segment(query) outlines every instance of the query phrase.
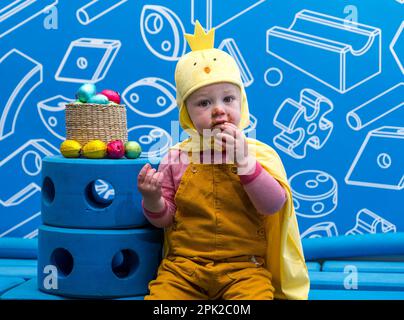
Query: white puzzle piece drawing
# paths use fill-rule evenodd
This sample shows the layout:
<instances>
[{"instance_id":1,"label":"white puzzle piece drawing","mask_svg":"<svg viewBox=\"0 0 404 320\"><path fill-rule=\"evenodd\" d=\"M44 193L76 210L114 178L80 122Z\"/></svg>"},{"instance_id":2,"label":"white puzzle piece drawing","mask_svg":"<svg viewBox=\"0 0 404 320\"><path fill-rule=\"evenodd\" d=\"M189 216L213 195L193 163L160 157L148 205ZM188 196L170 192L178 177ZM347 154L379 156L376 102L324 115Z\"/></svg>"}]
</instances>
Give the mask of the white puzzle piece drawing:
<instances>
[{"instance_id":1,"label":"white puzzle piece drawing","mask_svg":"<svg viewBox=\"0 0 404 320\"><path fill-rule=\"evenodd\" d=\"M209 30L213 28L218 29L233 20L251 10L267 0L254 0L232 1L223 6L223 2L219 0L191 0L191 17L193 25L198 20L205 29L205 30Z\"/></svg>"},{"instance_id":2,"label":"white puzzle piece drawing","mask_svg":"<svg viewBox=\"0 0 404 320\"><path fill-rule=\"evenodd\" d=\"M148 158L163 157L168 150L172 144L172 139L169 133L165 130L161 128L151 125L141 125L130 128L128 131L128 139L136 141L141 145L142 151L140 157Z\"/></svg>"},{"instance_id":3,"label":"white puzzle piece drawing","mask_svg":"<svg viewBox=\"0 0 404 320\"><path fill-rule=\"evenodd\" d=\"M293 100L289 98L285 100L276 112L272 123L283 131L274 137L273 141L276 147L294 158L299 159L306 157L307 149L310 147L316 150L321 149L325 144L331 135L333 128L333 123L325 117L333 110L333 105L330 100L311 89L303 89L300 94L300 98L299 102Z\"/></svg>"},{"instance_id":4,"label":"white puzzle piece drawing","mask_svg":"<svg viewBox=\"0 0 404 320\"><path fill-rule=\"evenodd\" d=\"M176 108L176 89L172 84L165 80L159 78L149 77L137 81L126 88L122 94L122 99L129 108L138 114L148 118L155 118L163 116Z\"/></svg>"},{"instance_id":5,"label":"white puzzle piece drawing","mask_svg":"<svg viewBox=\"0 0 404 320\"><path fill-rule=\"evenodd\" d=\"M275 26L267 31L267 52L302 72L341 93L349 91L379 74L382 69L381 44L381 30L367 25L351 22L347 28L346 20L339 18L307 10L303 10L296 14L294 21L289 28Z\"/></svg>"},{"instance_id":6,"label":"white puzzle piece drawing","mask_svg":"<svg viewBox=\"0 0 404 320\"><path fill-rule=\"evenodd\" d=\"M234 59L235 60L240 71L241 76L244 86L247 87L251 85L254 81L254 79L242 55L241 54L239 49L234 39L230 38L226 39L224 39L219 46L218 49L222 50L231 55Z\"/></svg>"},{"instance_id":7,"label":"white puzzle piece drawing","mask_svg":"<svg viewBox=\"0 0 404 320\"><path fill-rule=\"evenodd\" d=\"M72 42L64 56L55 76L56 80L61 81L83 83L85 82L94 83L98 82L104 79L112 64L121 46L121 42L117 40L82 38Z\"/></svg>"},{"instance_id":8,"label":"white puzzle piece drawing","mask_svg":"<svg viewBox=\"0 0 404 320\"><path fill-rule=\"evenodd\" d=\"M186 42L184 37L185 31L183 24L177 15L171 10L165 7L154 5L145 5L142 11L140 21L140 29L143 40L148 49L156 56L163 60L174 61L179 59L186 52Z\"/></svg>"},{"instance_id":9,"label":"white puzzle piece drawing","mask_svg":"<svg viewBox=\"0 0 404 320\"><path fill-rule=\"evenodd\" d=\"M250 112L250 118L249 116L250 122L250 123L244 130L243 128L243 132L247 137L256 138L256 137L257 136L252 133L256 131L256 130L258 122L257 118L252 114Z\"/></svg>"},{"instance_id":10,"label":"white puzzle piece drawing","mask_svg":"<svg viewBox=\"0 0 404 320\"><path fill-rule=\"evenodd\" d=\"M83 25L87 25L96 20L100 18L109 12L127 2L127 0L93 0L87 4L77 10L76 15L79 22Z\"/></svg>"},{"instance_id":11,"label":"white puzzle piece drawing","mask_svg":"<svg viewBox=\"0 0 404 320\"><path fill-rule=\"evenodd\" d=\"M317 170L305 170L295 174L288 179L292 190L294 207L297 215L307 218L318 218L323 217L333 212L336 208L338 204L338 185L336 180L329 174L325 172Z\"/></svg>"},{"instance_id":12,"label":"white puzzle piece drawing","mask_svg":"<svg viewBox=\"0 0 404 320\"><path fill-rule=\"evenodd\" d=\"M283 74L281 70L278 68L272 67L268 69L267 69L264 75L264 80L267 85L271 87L276 87L280 85L282 83L283 79Z\"/></svg>"},{"instance_id":13,"label":"white puzzle piece drawing","mask_svg":"<svg viewBox=\"0 0 404 320\"><path fill-rule=\"evenodd\" d=\"M0 141L13 134L15 130L15 126L17 121L18 115L25 101L35 88L39 86L43 81L43 72L42 65L30 57L15 49L13 49L0 58L0 86L0 111L2 110L0 117ZM10 72L10 70L13 70L13 77L4 76Z\"/></svg>"},{"instance_id":14,"label":"white puzzle piece drawing","mask_svg":"<svg viewBox=\"0 0 404 320\"><path fill-rule=\"evenodd\" d=\"M346 120L350 128L354 130L359 130L365 127L379 119L385 116L404 105L404 82L402 82L385 91L358 107L350 111L347 115Z\"/></svg>"},{"instance_id":15,"label":"white puzzle piece drawing","mask_svg":"<svg viewBox=\"0 0 404 320\"><path fill-rule=\"evenodd\" d=\"M37 106L40 117L43 123L48 130L56 137L61 140L65 140L65 108L66 104L73 102L74 100L65 97L61 95L58 95L39 102Z\"/></svg>"},{"instance_id":16,"label":"white puzzle piece drawing","mask_svg":"<svg viewBox=\"0 0 404 320\"><path fill-rule=\"evenodd\" d=\"M404 21L403 21L400 26L395 35L390 45L390 49L394 58L402 73L404 74L404 37L403 33L404 25Z\"/></svg>"},{"instance_id":17,"label":"white puzzle piece drawing","mask_svg":"<svg viewBox=\"0 0 404 320\"><path fill-rule=\"evenodd\" d=\"M404 189L404 159L402 155L402 150L404 150L404 128L398 127L385 126L369 132L366 137L351 166L345 178L346 183L352 185L362 186L385 189L400 190Z\"/></svg>"},{"instance_id":18,"label":"white puzzle piece drawing","mask_svg":"<svg viewBox=\"0 0 404 320\"><path fill-rule=\"evenodd\" d=\"M0 38L6 35L43 13L49 10L49 8L54 6L58 4L58 0L4 0L0 2Z\"/></svg>"},{"instance_id":19,"label":"white puzzle piece drawing","mask_svg":"<svg viewBox=\"0 0 404 320\"><path fill-rule=\"evenodd\" d=\"M346 235L370 234L381 233L396 233L396 226L390 222L371 211L365 208L361 210L357 213L356 220L356 224L353 229L349 230Z\"/></svg>"},{"instance_id":20,"label":"white puzzle piece drawing","mask_svg":"<svg viewBox=\"0 0 404 320\"><path fill-rule=\"evenodd\" d=\"M301 239L312 238L321 238L338 236L338 232L335 223L331 222L322 222L312 226L301 234Z\"/></svg>"},{"instance_id":21,"label":"white puzzle piece drawing","mask_svg":"<svg viewBox=\"0 0 404 320\"><path fill-rule=\"evenodd\" d=\"M15 203L19 202L13 197L18 194L19 199L26 197L26 195L31 193L36 186L32 184L33 179L37 179L39 180L42 167L42 157L59 154L59 150L44 139L34 139L28 141L1 161L0 162L0 175L3 181L7 181L7 188L0 189L0 200L3 203ZM19 193L22 189L23 193Z\"/></svg>"}]
</instances>

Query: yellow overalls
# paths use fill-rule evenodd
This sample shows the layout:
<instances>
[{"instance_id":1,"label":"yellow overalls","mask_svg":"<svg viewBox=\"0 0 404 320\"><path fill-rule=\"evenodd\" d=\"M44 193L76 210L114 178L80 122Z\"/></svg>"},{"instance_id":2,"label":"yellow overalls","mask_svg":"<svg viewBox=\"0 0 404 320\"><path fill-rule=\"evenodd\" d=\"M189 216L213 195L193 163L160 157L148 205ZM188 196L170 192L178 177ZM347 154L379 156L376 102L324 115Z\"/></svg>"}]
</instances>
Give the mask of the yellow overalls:
<instances>
[{"instance_id":1,"label":"yellow overalls","mask_svg":"<svg viewBox=\"0 0 404 320\"><path fill-rule=\"evenodd\" d=\"M268 269L264 267L267 242L264 224L265 217L256 210L240 182L237 172L237 168L231 164L198 164L191 161L182 178L175 196L175 201L177 208L173 225L165 230L169 246L169 250L159 267L157 278L149 283L150 294L144 299L178 299L182 300L191 299L258 299L262 300L273 299L274 288L271 283L272 276Z\"/></svg>"}]
</instances>

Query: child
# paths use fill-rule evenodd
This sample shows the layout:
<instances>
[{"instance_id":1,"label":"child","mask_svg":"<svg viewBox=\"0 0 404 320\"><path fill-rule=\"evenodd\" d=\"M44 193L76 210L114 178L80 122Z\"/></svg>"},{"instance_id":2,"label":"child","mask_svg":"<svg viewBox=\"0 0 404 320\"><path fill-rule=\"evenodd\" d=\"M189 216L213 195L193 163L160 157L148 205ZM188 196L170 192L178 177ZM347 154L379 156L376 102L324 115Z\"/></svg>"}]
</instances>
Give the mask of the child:
<instances>
[{"instance_id":1,"label":"child","mask_svg":"<svg viewBox=\"0 0 404 320\"><path fill-rule=\"evenodd\" d=\"M231 56L220 50L213 48L214 29L206 35L198 21L193 35L185 35L192 51L179 60L175 73L180 124L190 135L188 139L171 148L160 164L157 172L147 163L138 175L138 188L143 197L142 203L145 216L154 226L165 228L165 254L158 271L157 278L149 283L150 294L144 299L274 299L307 299L309 284L308 274L302 251L297 222L293 207L291 192L281 160L272 148L254 139L246 138L241 131L249 125L249 114L246 96L237 64Z\"/></svg>"}]
</instances>

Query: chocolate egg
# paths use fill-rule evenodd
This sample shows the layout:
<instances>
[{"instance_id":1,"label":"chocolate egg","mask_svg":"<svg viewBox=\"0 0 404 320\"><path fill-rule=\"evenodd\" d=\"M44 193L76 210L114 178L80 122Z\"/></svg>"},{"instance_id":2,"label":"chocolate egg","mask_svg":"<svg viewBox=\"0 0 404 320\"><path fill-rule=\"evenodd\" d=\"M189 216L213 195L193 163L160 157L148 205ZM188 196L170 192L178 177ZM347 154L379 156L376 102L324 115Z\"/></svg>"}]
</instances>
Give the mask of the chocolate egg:
<instances>
[{"instance_id":1,"label":"chocolate egg","mask_svg":"<svg viewBox=\"0 0 404 320\"><path fill-rule=\"evenodd\" d=\"M88 101L92 96L96 95L96 87L94 84L86 83L87 84L83 84L78 90L76 94L76 98L82 102L84 103L88 102Z\"/></svg>"}]
</instances>

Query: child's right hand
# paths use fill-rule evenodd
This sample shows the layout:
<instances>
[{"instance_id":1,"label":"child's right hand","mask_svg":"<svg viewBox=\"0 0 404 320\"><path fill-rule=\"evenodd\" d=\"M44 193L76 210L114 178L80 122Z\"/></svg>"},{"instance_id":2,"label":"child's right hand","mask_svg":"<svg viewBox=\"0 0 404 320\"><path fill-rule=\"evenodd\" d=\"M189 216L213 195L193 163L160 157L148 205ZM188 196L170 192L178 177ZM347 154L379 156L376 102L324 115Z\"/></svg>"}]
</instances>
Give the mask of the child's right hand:
<instances>
[{"instance_id":1,"label":"child's right hand","mask_svg":"<svg viewBox=\"0 0 404 320\"><path fill-rule=\"evenodd\" d=\"M156 201L160 199L162 195L162 181L164 177L164 172L156 172L156 169L152 168L150 164L147 163L140 171L138 177L138 191L142 194L143 198L149 200Z\"/></svg>"}]
</instances>

